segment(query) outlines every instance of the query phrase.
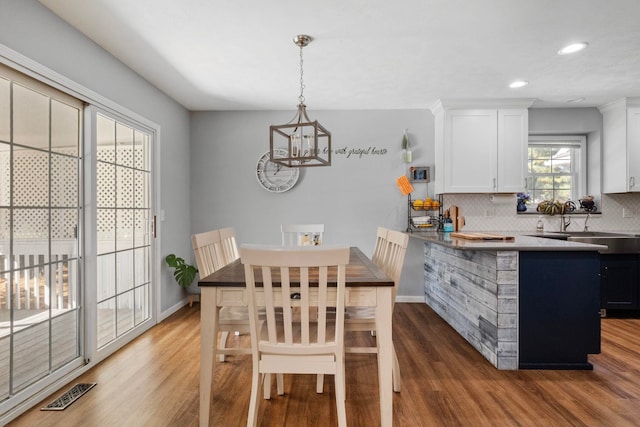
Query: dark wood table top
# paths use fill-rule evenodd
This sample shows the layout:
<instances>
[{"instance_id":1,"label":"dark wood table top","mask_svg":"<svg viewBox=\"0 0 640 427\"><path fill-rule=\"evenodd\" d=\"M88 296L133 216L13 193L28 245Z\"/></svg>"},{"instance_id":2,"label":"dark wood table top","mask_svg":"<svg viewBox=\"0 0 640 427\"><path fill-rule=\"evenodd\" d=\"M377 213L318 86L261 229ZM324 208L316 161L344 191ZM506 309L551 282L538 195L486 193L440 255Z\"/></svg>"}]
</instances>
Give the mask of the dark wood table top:
<instances>
[{"instance_id":1,"label":"dark wood table top","mask_svg":"<svg viewBox=\"0 0 640 427\"><path fill-rule=\"evenodd\" d=\"M357 247L350 247L350 261L346 268L346 287L352 287L375 286L394 286L394 282ZM241 287L246 286L244 270L244 266L239 259L238 259L208 276L199 279L198 286L205 287L209 286L222 287ZM335 269L329 269L329 283L335 283ZM256 277L256 283L261 282L261 276L257 270ZM277 278L274 273L274 282L277 282ZM296 279L292 276L292 283ZM313 282L313 276L309 278Z\"/></svg>"}]
</instances>

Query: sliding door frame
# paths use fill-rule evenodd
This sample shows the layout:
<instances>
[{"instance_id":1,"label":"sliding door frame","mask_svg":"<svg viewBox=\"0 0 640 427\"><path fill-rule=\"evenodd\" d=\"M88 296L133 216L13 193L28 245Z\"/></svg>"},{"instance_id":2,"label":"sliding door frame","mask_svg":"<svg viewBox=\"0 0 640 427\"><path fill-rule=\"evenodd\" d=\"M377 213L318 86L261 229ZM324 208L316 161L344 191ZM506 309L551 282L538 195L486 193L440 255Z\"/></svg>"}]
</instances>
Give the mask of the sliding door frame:
<instances>
[{"instance_id":1,"label":"sliding door frame","mask_svg":"<svg viewBox=\"0 0 640 427\"><path fill-rule=\"evenodd\" d=\"M8 410L0 409L0 425L4 425L92 367L100 361L159 322L159 315L161 311L161 282L160 241L156 237L161 235L161 221L155 221L151 247L151 256L154 261L151 271L151 319L135 334L128 334L112 345L106 346L103 352L97 353L95 347L95 338L87 331L96 329L95 314L84 313L84 333L81 339L85 345L81 350L84 354L84 365L71 369L63 368L51 375L46 385L34 384L21 392L18 400L14 401ZM159 125L136 113L5 46L0 43L0 63L16 70L85 102L89 106L94 106L116 117L121 117L149 131L153 155L151 159L152 176L151 193L151 217L156 218L161 206L160 170L161 132ZM96 222L86 222L90 203L95 204L95 198L87 198L87 188L95 188L95 168L91 171L93 175L87 171L87 162L95 162L95 152L87 154L87 146L91 140L86 138L96 127L87 126L87 113L85 113L83 152L85 166L84 181L85 197L83 211L85 226ZM87 271L86 266L81 266L81 279L83 286L84 307L89 307L88 302L97 298L87 288L87 278L96 271ZM96 256L95 252L91 254L86 240L81 243L84 247L84 259L86 264L89 256ZM81 235L86 236L86 230L82 230ZM88 344L93 339L94 345ZM93 214L95 219L95 205Z\"/></svg>"}]
</instances>

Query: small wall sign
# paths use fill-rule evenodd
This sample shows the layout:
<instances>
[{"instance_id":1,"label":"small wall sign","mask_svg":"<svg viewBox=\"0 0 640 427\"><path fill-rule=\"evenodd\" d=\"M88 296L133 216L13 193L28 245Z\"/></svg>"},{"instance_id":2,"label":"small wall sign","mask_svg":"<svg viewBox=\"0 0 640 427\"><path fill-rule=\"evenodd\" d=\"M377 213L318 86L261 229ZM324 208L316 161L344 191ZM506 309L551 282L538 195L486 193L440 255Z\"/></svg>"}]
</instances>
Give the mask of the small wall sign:
<instances>
[{"instance_id":1,"label":"small wall sign","mask_svg":"<svg viewBox=\"0 0 640 427\"><path fill-rule=\"evenodd\" d=\"M421 182L426 183L430 182L430 167L410 167L409 171L410 175L410 180L413 182Z\"/></svg>"}]
</instances>

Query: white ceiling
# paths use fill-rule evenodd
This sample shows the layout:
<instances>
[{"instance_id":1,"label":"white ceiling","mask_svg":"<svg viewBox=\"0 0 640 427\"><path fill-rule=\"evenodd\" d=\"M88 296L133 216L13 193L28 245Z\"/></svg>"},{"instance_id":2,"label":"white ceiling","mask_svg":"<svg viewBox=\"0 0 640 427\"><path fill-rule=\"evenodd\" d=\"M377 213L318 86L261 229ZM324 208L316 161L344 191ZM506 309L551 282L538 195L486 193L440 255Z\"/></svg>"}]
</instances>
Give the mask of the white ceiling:
<instances>
[{"instance_id":1,"label":"white ceiling","mask_svg":"<svg viewBox=\"0 0 640 427\"><path fill-rule=\"evenodd\" d=\"M439 98L537 98L534 107L594 107L624 96L640 96L640 0L207 0L39 0L44 5L189 110L293 110L299 101L299 50L292 40L296 34L309 34L315 39L304 51L304 93L309 110L330 109L405 109L428 108ZM563 46L575 41L588 41L590 48L571 56L560 56L555 52ZM508 84L519 78L531 83L522 89L508 89ZM582 103L566 103L575 98L586 98Z\"/></svg>"}]
</instances>

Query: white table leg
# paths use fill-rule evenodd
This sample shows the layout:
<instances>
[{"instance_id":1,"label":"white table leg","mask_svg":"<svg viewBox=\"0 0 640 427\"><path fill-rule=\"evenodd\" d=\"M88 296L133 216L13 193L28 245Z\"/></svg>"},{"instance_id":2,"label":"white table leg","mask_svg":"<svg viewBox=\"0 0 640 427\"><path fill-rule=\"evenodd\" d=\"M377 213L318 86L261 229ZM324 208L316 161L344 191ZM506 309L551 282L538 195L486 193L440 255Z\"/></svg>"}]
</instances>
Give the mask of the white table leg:
<instances>
[{"instance_id":1,"label":"white table leg","mask_svg":"<svg viewBox=\"0 0 640 427\"><path fill-rule=\"evenodd\" d=\"M214 347L216 343L218 324L218 317L219 311L217 305L217 288L213 287L201 287L200 305L201 313L200 354L200 408L199 423L200 427L204 427L209 425L209 420L212 392L212 381L215 368L216 359L214 355Z\"/></svg>"},{"instance_id":2,"label":"white table leg","mask_svg":"<svg viewBox=\"0 0 640 427\"><path fill-rule=\"evenodd\" d=\"M377 333L376 340L378 348L378 363L379 393L381 420L381 427L391 427L393 423L393 383L392 379L393 365L392 317L392 287L380 287L377 289L376 320L376 329Z\"/></svg>"}]
</instances>

